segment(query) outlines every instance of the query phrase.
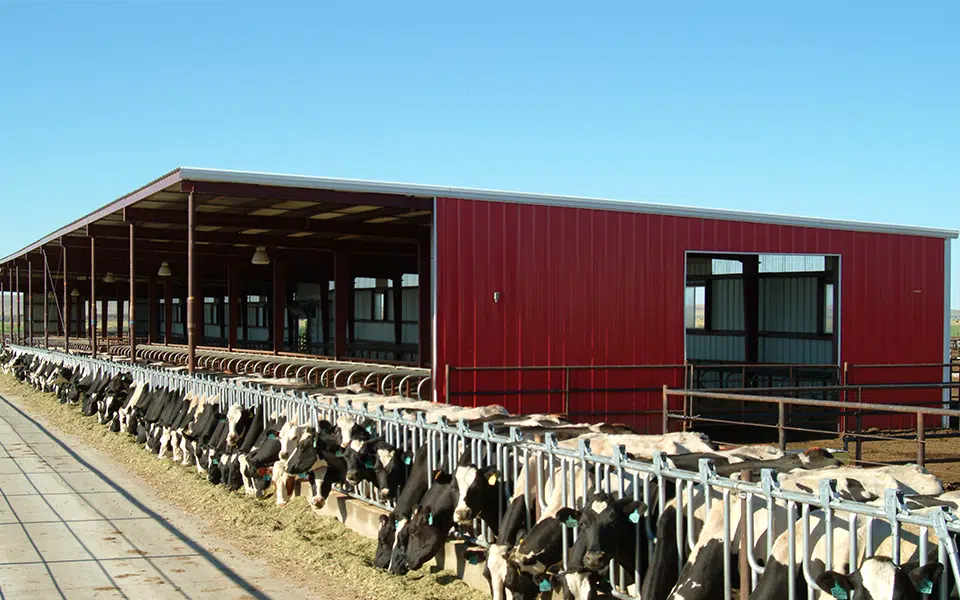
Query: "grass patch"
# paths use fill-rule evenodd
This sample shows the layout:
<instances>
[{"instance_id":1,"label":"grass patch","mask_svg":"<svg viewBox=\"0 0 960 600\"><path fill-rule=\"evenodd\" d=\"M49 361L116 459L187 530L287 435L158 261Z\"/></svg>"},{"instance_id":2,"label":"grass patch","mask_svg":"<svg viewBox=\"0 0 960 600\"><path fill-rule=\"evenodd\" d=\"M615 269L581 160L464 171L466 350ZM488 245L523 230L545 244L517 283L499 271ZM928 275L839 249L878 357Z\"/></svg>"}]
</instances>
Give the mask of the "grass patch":
<instances>
[{"instance_id":1,"label":"grass patch","mask_svg":"<svg viewBox=\"0 0 960 600\"><path fill-rule=\"evenodd\" d=\"M404 576L393 576L372 567L376 542L361 536L332 518L317 516L303 498L296 498L284 507L277 507L272 497L260 500L247 496L241 491L231 493L221 486L214 486L198 476L195 467L187 468L168 460L161 461L125 434L111 434L92 417L83 417L76 406L61 405L53 394L41 393L7 375L0 374L0 392L14 398L31 415L42 418L52 430L74 436L86 444L109 455L153 488L158 496L173 503L186 512L215 525L216 533L230 541L245 554L268 563L283 573L285 578L322 593L318 597L331 598L331 588L336 590L336 598L374 600L390 598L400 600L479 600L487 596L468 586L449 572L432 573L428 566Z\"/></svg>"}]
</instances>

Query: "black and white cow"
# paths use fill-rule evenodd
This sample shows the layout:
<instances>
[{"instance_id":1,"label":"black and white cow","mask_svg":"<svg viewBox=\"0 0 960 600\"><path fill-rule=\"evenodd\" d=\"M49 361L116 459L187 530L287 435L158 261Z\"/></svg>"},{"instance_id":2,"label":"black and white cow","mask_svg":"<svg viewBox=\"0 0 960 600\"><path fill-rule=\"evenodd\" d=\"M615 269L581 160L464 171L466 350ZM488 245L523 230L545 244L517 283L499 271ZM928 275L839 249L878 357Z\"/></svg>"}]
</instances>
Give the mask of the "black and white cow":
<instances>
[{"instance_id":1,"label":"black and white cow","mask_svg":"<svg viewBox=\"0 0 960 600\"><path fill-rule=\"evenodd\" d=\"M412 462L407 480L401 490L391 515L381 515L377 549L374 560L374 566L400 574L407 572L406 555L407 535L409 531L404 532L405 539L401 542L399 536L414 510L419 504L427 490L427 482L429 474L427 448L426 444L417 449L415 458Z\"/></svg>"},{"instance_id":2,"label":"black and white cow","mask_svg":"<svg viewBox=\"0 0 960 600\"><path fill-rule=\"evenodd\" d=\"M248 495L254 495L259 498L263 496L272 478L272 471L274 463L279 459L280 449L280 442L277 435L286 423L286 418L275 416L267 422L248 453L240 455L240 467L245 490Z\"/></svg>"},{"instance_id":3,"label":"black and white cow","mask_svg":"<svg viewBox=\"0 0 960 600\"><path fill-rule=\"evenodd\" d=\"M458 494L453 478L449 473L439 469L434 471L431 484L405 526L406 548L406 567L410 570L417 570L438 554L443 547L454 524L454 514L458 501Z\"/></svg>"}]
</instances>

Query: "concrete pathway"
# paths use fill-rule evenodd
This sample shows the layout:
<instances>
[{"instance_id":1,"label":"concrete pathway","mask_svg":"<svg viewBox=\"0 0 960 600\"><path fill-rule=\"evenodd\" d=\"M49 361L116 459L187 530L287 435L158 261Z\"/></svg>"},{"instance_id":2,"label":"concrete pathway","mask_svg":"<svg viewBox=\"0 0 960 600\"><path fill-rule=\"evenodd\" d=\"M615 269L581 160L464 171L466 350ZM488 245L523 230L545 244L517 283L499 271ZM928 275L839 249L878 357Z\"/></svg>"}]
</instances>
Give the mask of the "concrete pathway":
<instances>
[{"instance_id":1,"label":"concrete pathway","mask_svg":"<svg viewBox=\"0 0 960 600\"><path fill-rule=\"evenodd\" d=\"M274 576L205 529L205 524L160 500L144 484L103 455L65 438L63 443L7 399L0 397L0 598L213 598L235 600L281 597L285 600L308 597L309 593Z\"/></svg>"}]
</instances>

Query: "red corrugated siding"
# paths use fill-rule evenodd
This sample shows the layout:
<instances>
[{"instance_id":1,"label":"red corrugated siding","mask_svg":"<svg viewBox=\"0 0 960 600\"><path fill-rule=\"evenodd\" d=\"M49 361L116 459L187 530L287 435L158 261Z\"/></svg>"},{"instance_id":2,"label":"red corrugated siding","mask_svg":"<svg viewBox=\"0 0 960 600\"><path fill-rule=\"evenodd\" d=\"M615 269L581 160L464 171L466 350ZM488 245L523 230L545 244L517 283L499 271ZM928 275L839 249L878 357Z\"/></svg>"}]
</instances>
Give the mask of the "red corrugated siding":
<instances>
[{"instance_id":1,"label":"red corrugated siding","mask_svg":"<svg viewBox=\"0 0 960 600\"><path fill-rule=\"evenodd\" d=\"M683 296L685 251L841 254L841 360L851 363L939 363L942 359L944 299L944 243L942 239L643 214L442 198L437 200L437 387L440 398L446 395L445 365L462 366L679 364L684 361ZM457 373L453 389L556 389L564 385L558 373ZM583 394L571 399L571 410L656 410L661 406L658 393L639 395ZM503 403L513 411L557 411L563 397L554 393L535 396L484 396L459 402ZM678 379L619 373L580 373L575 387L639 386ZM887 372L885 381L912 380L917 375ZM939 391L913 395L920 400L937 401ZM495 290L502 293L500 304L492 301ZM631 421L647 429L643 418Z\"/></svg>"}]
</instances>

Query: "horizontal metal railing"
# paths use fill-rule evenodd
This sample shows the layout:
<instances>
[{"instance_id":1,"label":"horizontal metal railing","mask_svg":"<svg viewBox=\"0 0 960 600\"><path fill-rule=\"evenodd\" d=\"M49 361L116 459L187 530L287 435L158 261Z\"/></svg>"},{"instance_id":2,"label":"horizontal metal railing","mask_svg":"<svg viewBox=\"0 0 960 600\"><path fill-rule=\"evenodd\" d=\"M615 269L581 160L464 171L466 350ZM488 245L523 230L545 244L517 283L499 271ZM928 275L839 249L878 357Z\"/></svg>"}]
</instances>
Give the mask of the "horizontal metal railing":
<instances>
[{"instance_id":1,"label":"horizontal metal railing","mask_svg":"<svg viewBox=\"0 0 960 600\"><path fill-rule=\"evenodd\" d=\"M788 567L815 588L811 556L816 543L808 523L815 511L829 524L845 519L851 532L861 523L886 522L892 531L894 560L898 561L906 527L916 528L922 556L932 542L937 544L939 560L947 566L943 582L960 582L960 562L953 536L960 532L960 520L945 507L937 507L921 514L908 511L901 493L889 489L882 504L854 502L841 499L832 480L822 479L820 489L810 493L781 489L772 470L762 469L760 482L741 481L718 475L710 459L701 459L698 472L672 468L665 455L657 452L649 462L630 458L623 447L615 446L609 456L592 452L589 443L581 440L575 449L561 446L554 435L547 433L542 441L524 440L520 430L511 427L506 434L495 432L487 422L481 431L471 431L464 422L451 423L442 418L429 424L420 412L414 420L389 409L341 398L259 388L209 376L192 376L157 368L14 346L14 352L38 354L60 363L110 375L120 372L130 373L135 381L218 398L222 409L234 404L252 406L263 402L269 411L315 425L320 418L333 421L342 414L372 420L379 434L401 448L414 451L426 444L429 469L455 465L462 448L478 463L495 465L503 475L508 495L520 484L528 504L545 508L549 497L558 491L565 506L582 504L579 490L591 488L642 501L651 509L635 526L635 543L638 550L643 543L652 549L657 517L667 502L667 483L675 482L678 525L675 542L682 554L694 546L697 539L689 518L685 529L683 515L692 516L699 497L707 504L721 501L725 518L722 534L724 553L724 599L732 598L732 545L736 535L746 540L738 557L745 580L740 593L754 589L773 548L773 536L763 537L750 517L731 523L732 502L741 501L751 516L764 509L772 526L774 509L786 508L787 528L782 530L793 546L798 509L801 527L799 556L791 549ZM639 583L647 566L639 563L639 551L636 564L616 566L611 562L609 575L621 598L636 598L625 593L631 576ZM858 548L856 535L851 537L850 556L871 556L880 543L868 536L864 548ZM352 496L390 510L390 506L379 503L369 487L346 491ZM834 563L832 538L834 529L827 526L826 564L829 569ZM536 477L519 479L521 465L536 464ZM788 600L798 598L795 578L790 576ZM485 544L491 536L481 525L475 542ZM564 548L571 535L576 540L577 530L563 529ZM663 397L689 392L668 390ZM947 585L943 585L941 598L946 598ZM533 515L527 514L528 532ZM566 550L562 565L567 566Z\"/></svg>"},{"instance_id":2,"label":"horizontal metal railing","mask_svg":"<svg viewBox=\"0 0 960 600\"><path fill-rule=\"evenodd\" d=\"M664 432L672 421L682 422L684 430L698 423L706 425L743 425L745 421L723 418L723 414L706 416L699 414L694 404L697 399L726 402L776 404L777 413L776 424L757 422L758 414L752 410L750 426L762 429L777 429L779 449L786 449L787 433L791 431L841 437L846 445L848 439L854 440L856 461L862 460L862 443L867 440L904 439L902 434L888 435L861 432L863 415L878 414L907 414L915 417L915 441L917 445L917 464L924 467L926 460L926 416L960 419L960 410L929 406L917 403L903 404L879 404L859 401L864 391L879 390L932 388L937 389L960 389L960 383L935 384L860 385L761 389L757 388L733 390L724 392L687 389L670 389L664 386L662 412ZM820 412L825 415L839 416L843 422L837 431L788 425L787 410L793 407L807 407L830 410ZM838 401L788 396L788 394L817 393L821 392L852 393L856 401ZM669 399L675 397L683 399L681 412L671 411ZM855 431L849 430L845 422L851 416L855 421ZM938 433L937 437L958 437L958 433Z\"/></svg>"}]
</instances>

